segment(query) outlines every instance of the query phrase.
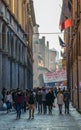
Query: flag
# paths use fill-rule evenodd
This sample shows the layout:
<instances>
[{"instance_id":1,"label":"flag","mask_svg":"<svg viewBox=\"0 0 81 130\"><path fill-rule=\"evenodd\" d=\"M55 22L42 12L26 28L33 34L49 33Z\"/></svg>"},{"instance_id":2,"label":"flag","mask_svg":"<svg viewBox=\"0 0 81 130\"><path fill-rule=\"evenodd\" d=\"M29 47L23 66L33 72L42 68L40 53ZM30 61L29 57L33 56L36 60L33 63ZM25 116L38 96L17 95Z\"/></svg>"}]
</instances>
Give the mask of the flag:
<instances>
[{"instance_id":1,"label":"flag","mask_svg":"<svg viewBox=\"0 0 81 130\"><path fill-rule=\"evenodd\" d=\"M66 58L67 55L66 52L62 52L61 50L61 57Z\"/></svg>"},{"instance_id":2,"label":"flag","mask_svg":"<svg viewBox=\"0 0 81 130\"><path fill-rule=\"evenodd\" d=\"M68 7L70 11L73 5L72 4L72 0L68 0Z\"/></svg>"},{"instance_id":3,"label":"flag","mask_svg":"<svg viewBox=\"0 0 81 130\"><path fill-rule=\"evenodd\" d=\"M61 31L63 31L63 30L68 28L72 26L72 20L70 15L70 11L68 5L67 0L63 0L62 8L60 20L59 26Z\"/></svg>"},{"instance_id":4,"label":"flag","mask_svg":"<svg viewBox=\"0 0 81 130\"><path fill-rule=\"evenodd\" d=\"M66 47L66 45L63 41L60 36L58 36L60 45L62 47Z\"/></svg>"}]
</instances>

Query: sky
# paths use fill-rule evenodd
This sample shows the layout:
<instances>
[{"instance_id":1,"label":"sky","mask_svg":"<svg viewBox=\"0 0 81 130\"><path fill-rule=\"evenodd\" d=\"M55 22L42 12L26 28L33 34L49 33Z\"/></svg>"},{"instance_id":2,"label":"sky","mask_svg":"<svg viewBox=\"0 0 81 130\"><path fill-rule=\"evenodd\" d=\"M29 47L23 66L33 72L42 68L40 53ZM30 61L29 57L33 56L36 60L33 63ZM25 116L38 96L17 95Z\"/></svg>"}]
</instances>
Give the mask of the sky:
<instances>
[{"instance_id":1,"label":"sky","mask_svg":"<svg viewBox=\"0 0 81 130\"><path fill-rule=\"evenodd\" d=\"M39 26L39 29L40 37L44 36L46 37L46 41L49 41L49 47L50 49L54 48L58 51L62 50L61 49L60 44L59 46L58 34L63 40L63 33L60 32L59 25L61 10L62 4L62 0L33 0L34 4L34 8L35 12L36 22ZM57 33L55 34L42 34L41 36L41 33Z\"/></svg>"}]
</instances>

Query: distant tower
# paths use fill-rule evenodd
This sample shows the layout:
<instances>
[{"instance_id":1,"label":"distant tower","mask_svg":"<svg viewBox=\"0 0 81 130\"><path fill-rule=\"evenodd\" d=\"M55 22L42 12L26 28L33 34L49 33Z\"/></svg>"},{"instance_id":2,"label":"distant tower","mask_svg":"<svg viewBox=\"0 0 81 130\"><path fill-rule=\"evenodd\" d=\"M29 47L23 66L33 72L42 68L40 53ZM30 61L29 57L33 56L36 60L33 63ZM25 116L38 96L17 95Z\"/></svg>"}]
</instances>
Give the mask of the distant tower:
<instances>
[{"instance_id":1,"label":"distant tower","mask_svg":"<svg viewBox=\"0 0 81 130\"><path fill-rule=\"evenodd\" d=\"M45 67L48 68L49 68L49 42L47 41L45 48Z\"/></svg>"}]
</instances>

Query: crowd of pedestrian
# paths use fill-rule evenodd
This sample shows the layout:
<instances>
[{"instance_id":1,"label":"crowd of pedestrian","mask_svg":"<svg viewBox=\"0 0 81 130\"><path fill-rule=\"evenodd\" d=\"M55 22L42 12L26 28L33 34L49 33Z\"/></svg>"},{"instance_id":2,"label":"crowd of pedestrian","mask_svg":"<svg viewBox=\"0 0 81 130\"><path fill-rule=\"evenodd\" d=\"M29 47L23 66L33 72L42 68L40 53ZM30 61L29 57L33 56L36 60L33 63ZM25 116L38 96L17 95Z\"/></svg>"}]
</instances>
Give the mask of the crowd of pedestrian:
<instances>
[{"instance_id":1,"label":"crowd of pedestrian","mask_svg":"<svg viewBox=\"0 0 81 130\"><path fill-rule=\"evenodd\" d=\"M55 100L56 98L57 102L59 110L59 114L62 114L62 107L64 104L65 108L65 113L69 114L69 106L70 98L70 94L68 90L64 90L62 91L59 87L58 91L57 88L39 88L32 90L27 89L24 91L23 92L20 88L16 88L18 89L13 91L8 91L4 88L3 87L2 94L2 100L3 108L7 110L7 113L13 109L16 111L16 118L18 119L22 118L21 117L22 110L24 112L29 111L29 117L27 118L32 119L34 119L34 112L36 108L38 112L38 114L50 114L51 116L53 107L55 107Z\"/></svg>"}]
</instances>

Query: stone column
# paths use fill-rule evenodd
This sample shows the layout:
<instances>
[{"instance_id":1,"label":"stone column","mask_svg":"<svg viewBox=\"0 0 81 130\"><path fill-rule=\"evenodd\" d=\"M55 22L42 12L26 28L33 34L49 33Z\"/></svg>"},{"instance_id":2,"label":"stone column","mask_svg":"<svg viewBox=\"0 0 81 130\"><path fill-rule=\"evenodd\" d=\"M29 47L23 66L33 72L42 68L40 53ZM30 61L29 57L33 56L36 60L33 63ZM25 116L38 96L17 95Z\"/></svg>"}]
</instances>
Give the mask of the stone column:
<instances>
[{"instance_id":1,"label":"stone column","mask_svg":"<svg viewBox=\"0 0 81 130\"><path fill-rule=\"evenodd\" d=\"M2 50L2 21L0 19L0 50Z\"/></svg>"},{"instance_id":2,"label":"stone column","mask_svg":"<svg viewBox=\"0 0 81 130\"><path fill-rule=\"evenodd\" d=\"M6 24L5 29L5 34L6 32L5 37L5 49L4 47L5 55L3 56L4 60L3 58L4 62L4 67L6 67L2 69L5 69L4 75L5 77L5 85L6 89L8 89L9 91L10 87L10 66L8 56L8 33L7 35L8 31L8 26ZM4 78L4 77L3 76L3 78ZM4 81L3 80L3 82L4 82Z\"/></svg>"},{"instance_id":3,"label":"stone column","mask_svg":"<svg viewBox=\"0 0 81 130\"><path fill-rule=\"evenodd\" d=\"M25 73L24 71L25 75L25 89L27 89L27 68L25 68Z\"/></svg>"},{"instance_id":4,"label":"stone column","mask_svg":"<svg viewBox=\"0 0 81 130\"><path fill-rule=\"evenodd\" d=\"M15 83L14 77L15 75L15 65L13 61L12 63L12 89L14 89Z\"/></svg>"},{"instance_id":5,"label":"stone column","mask_svg":"<svg viewBox=\"0 0 81 130\"><path fill-rule=\"evenodd\" d=\"M0 91L1 93L2 87L2 53L0 51ZM2 94L0 94L0 95L1 95Z\"/></svg>"},{"instance_id":6,"label":"stone column","mask_svg":"<svg viewBox=\"0 0 81 130\"><path fill-rule=\"evenodd\" d=\"M0 99L1 97L2 85L2 51L1 53L2 47L2 21L0 19Z\"/></svg>"},{"instance_id":7,"label":"stone column","mask_svg":"<svg viewBox=\"0 0 81 130\"><path fill-rule=\"evenodd\" d=\"M5 41L5 51L7 54L8 50L8 36L7 35L8 29L7 25L5 28L6 28L5 34L6 32L5 36L6 34Z\"/></svg>"},{"instance_id":8,"label":"stone column","mask_svg":"<svg viewBox=\"0 0 81 130\"><path fill-rule=\"evenodd\" d=\"M13 57L16 58L15 54L16 48L15 50L16 42L16 38L14 34L13 38L14 36L13 41L13 48L14 46L13 51Z\"/></svg>"},{"instance_id":9,"label":"stone column","mask_svg":"<svg viewBox=\"0 0 81 130\"><path fill-rule=\"evenodd\" d=\"M20 61L21 63L23 59L22 58L22 46L23 46L21 42L20 47Z\"/></svg>"},{"instance_id":10,"label":"stone column","mask_svg":"<svg viewBox=\"0 0 81 130\"><path fill-rule=\"evenodd\" d=\"M15 88L16 88L20 87L18 85L18 63L15 63L15 67L16 75L15 73L16 77L16 84Z\"/></svg>"}]
</instances>

